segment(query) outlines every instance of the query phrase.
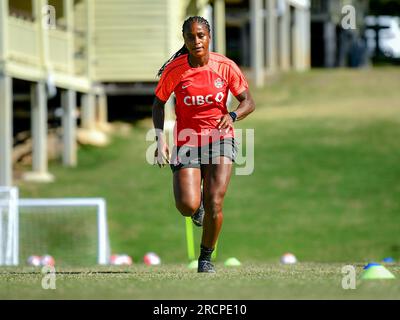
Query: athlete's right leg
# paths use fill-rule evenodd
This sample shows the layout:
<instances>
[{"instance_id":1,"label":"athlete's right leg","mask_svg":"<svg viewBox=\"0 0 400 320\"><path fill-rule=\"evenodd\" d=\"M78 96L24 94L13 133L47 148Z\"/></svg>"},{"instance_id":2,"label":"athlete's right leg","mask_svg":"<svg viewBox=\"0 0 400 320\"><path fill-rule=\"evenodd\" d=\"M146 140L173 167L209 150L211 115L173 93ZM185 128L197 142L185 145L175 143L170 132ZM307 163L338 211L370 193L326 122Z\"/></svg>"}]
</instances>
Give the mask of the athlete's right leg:
<instances>
[{"instance_id":1,"label":"athlete's right leg","mask_svg":"<svg viewBox=\"0 0 400 320\"><path fill-rule=\"evenodd\" d=\"M192 168L183 168L176 170L173 174L173 185L176 208L178 209L183 216L191 216L199 209L201 202L201 168Z\"/></svg>"}]
</instances>

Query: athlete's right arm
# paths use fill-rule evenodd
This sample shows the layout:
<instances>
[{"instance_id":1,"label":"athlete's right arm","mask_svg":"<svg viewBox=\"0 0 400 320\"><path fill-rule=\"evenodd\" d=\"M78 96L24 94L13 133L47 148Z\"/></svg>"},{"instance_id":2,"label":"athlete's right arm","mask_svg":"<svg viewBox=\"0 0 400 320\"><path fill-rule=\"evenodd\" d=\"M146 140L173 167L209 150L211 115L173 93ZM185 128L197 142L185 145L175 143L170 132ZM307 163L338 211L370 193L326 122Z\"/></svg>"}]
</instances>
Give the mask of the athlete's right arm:
<instances>
[{"instance_id":1,"label":"athlete's right arm","mask_svg":"<svg viewBox=\"0 0 400 320\"><path fill-rule=\"evenodd\" d=\"M170 157L169 148L165 140L163 132L165 112L164 111L165 102L161 101L158 97L155 97L153 104L152 111L152 117L155 130L156 134L157 147L155 151L155 160L156 164L158 164L160 168L165 166L169 161Z\"/></svg>"}]
</instances>

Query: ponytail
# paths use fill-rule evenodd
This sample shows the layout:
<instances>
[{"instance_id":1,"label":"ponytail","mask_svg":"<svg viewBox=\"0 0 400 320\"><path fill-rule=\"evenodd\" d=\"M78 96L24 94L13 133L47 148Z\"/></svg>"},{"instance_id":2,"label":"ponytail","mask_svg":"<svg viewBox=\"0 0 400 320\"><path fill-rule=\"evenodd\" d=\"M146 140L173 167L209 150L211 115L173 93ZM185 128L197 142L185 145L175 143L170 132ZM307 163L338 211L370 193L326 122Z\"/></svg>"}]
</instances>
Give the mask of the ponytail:
<instances>
[{"instance_id":1,"label":"ponytail","mask_svg":"<svg viewBox=\"0 0 400 320\"><path fill-rule=\"evenodd\" d=\"M175 59L184 54L190 53L189 52L184 44L178 51L167 60L159 70L157 74L157 77L161 77L161 76L167 65Z\"/></svg>"}]
</instances>

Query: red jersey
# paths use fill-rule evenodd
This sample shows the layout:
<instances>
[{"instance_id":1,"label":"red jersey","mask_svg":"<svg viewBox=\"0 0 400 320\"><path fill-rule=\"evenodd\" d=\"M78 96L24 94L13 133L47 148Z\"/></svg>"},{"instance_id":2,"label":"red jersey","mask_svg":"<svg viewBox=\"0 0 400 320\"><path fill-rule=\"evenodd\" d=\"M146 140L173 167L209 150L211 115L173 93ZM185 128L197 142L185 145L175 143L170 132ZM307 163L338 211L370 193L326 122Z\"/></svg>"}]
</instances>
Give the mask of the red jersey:
<instances>
[{"instance_id":1,"label":"red jersey","mask_svg":"<svg viewBox=\"0 0 400 320\"><path fill-rule=\"evenodd\" d=\"M226 104L229 89L235 97L248 89L248 84L243 74L237 65L233 61L222 55L216 53L210 52L208 64L202 67L192 68L188 62L188 54L181 55L167 65L156 88L155 93L159 100L166 102L174 91L176 99L175 114L176 112L176 121L174 133L175 144L178 146L186 145L195 146L205 145L218 139L234 136L233 128L229 128L227 134L224 129L221 133L217 130L218 122L228 112Z\"/></svg>"}]
</instances>

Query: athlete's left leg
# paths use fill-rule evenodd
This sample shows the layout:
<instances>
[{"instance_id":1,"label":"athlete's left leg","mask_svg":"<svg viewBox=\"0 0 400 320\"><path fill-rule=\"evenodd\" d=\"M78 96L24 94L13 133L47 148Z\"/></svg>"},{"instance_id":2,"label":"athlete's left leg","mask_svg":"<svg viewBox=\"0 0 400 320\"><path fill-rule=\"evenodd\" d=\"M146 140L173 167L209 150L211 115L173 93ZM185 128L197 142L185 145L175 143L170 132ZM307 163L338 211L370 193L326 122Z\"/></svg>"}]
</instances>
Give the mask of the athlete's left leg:
<instances>
[{"instance_id":1,"label":"athlete's left leg","mask_svg":"<svg viewBox=\"0 0 400 320\"><path fill-rule=\"evenodd\" d=\"M203 197L205 213L204 220L203 219L202 247L214 249L222 226L223 218L223 213L222 211L224 198L229 184L232 168L232 162L229 158L220 156L217 163L203 164L201 168L203 179Z\"/></svg>"}]
</instances>

